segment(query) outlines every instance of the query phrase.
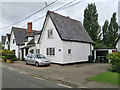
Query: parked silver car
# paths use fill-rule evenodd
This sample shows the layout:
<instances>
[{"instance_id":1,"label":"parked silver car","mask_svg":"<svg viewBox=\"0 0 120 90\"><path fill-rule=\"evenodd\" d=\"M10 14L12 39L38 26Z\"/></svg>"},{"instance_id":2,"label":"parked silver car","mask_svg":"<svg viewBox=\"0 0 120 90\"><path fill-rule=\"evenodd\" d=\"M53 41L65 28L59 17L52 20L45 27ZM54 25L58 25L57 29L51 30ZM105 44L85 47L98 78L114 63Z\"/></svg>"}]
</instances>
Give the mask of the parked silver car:
<instances>
[{"instance_id":1,"label":"parked silver car","mask_svg":"<svg viewBox=\"0 0 120 90\"><path fill-rule=\"evenodd\" d=\"M49 60L44 56L40 54L29 54L25 57L26 65L31 64L33 64L37 66L38 67L40 65L45 65L49 66L51 64L50 60Z\"/></svg>"}]
</instances>

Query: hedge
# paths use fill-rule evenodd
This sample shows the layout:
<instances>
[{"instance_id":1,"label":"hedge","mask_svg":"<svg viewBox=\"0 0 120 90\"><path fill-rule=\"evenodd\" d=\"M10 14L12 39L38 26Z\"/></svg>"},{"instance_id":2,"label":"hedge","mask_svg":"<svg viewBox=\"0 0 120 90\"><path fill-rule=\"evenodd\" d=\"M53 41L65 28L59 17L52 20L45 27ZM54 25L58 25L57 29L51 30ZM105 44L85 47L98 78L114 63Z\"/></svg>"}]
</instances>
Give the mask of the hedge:
<instances>
[{"instance_id":1,"label":"hedge","mask_svg":"<svg viewBox=\"0 0 120 90\"><path fill-rule=\"evenodd\" d=\"M109 70L113 72L117 72L120 73L120 52L112 52L114 53L109 53L107 57L110 61L111 65L111 68Z\"/></svg>"}]
</instances>

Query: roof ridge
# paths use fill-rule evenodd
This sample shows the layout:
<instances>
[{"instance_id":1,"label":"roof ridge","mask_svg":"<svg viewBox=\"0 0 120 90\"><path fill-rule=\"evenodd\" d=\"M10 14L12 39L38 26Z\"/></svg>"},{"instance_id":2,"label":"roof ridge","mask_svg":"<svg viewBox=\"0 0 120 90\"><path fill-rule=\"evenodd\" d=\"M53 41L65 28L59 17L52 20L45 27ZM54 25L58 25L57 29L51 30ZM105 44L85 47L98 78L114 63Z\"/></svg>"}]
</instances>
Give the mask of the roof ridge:
<instances>
[{"instance_id":1,"label":"roof ridge","mask_svg":"<svg viewBox=\"0 0 120 90\"><path fill-rule=\"evenodd\" d=\"M11 28L13 29L14 28L18 28L14 30L22 29L23 30L28 30L26 28L14 27Z\"/></svg>"},{"instance_id":2,"label":"roof ridge","mask_svg":"<svg viewBox=\"0 0 120 90\"><path fill-rule=\"evenodd\" d=\"M80 21L72 18L71 17L62 15L53 11L48 11L49 14L49 12L63 17L71 20L76 21L82 24Z\"/></svg>"}]
</instances>

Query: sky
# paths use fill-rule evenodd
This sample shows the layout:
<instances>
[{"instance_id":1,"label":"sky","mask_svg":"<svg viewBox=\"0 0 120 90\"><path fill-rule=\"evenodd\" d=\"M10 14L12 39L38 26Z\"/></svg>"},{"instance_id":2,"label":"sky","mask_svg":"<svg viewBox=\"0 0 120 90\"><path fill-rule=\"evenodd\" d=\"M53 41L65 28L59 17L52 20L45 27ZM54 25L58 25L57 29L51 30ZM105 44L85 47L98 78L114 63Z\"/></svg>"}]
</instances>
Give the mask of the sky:
<instances>
[{"instance_id":1,"label":"sky","mask_svg":"<svg viewBox=\"0 0 120 90\"><path fill-rule=\"evenodd\" d=\"M11 30L12 26L17 27L26 28L27 28L27 22L28 22L32 21L33 23L33 30L41 30L45 19L45 17L41 19L37 20L39 18L45 15L46 15L47 10L53 11L66 4L72 1L75 1L69 5L73 4L75 5L73 6L56 11L55 12L65 16L69 16L69 17L77 20L83 23L84 15L84 11L88 4L93 3L95 3L97 8L98 15L98 19L99 23L101 26L103 25L105 20L109 20L110 22L110 17L111 19L113 13L116 12L117 14L117 23L118 21L118 1L120 1L120 0L65 0L67 1L63 0L42 0L42 2L40 2L41 0L8 0L2 0L2 2L0 2L0 13L1 11L0 18L0 39L1 41L1 36L11 32ZM47 4L48 5L54 1L56 1L56 2L38 13L28 18L21 22L14 25L12 25L12 24L30 15L46 6L45 1ZM6 28L3 27L9 26L10 24L11 26ZM75 3L79 2L80 3L76 4ZM35 22L33 22L34 20ZM38 21L35 21L36 20ZM5 29L2 29L3 28Z\"/></svg>"}]
</instances>

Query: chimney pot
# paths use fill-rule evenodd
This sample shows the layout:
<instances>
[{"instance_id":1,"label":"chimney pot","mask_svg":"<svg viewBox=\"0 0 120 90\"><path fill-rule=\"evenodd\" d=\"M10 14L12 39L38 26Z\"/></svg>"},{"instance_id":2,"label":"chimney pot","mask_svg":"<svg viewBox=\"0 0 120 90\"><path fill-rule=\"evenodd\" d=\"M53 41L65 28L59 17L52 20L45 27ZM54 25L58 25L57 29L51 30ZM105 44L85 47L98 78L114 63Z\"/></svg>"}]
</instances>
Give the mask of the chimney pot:
<instances>
[{"instance_id":1,"label":"chimney pot","mask_svg":"<svg viewBox=\"0 0 120 90\"><path fill-rule=\"evenodd\" d=\"M32 22L28 22L28 31L27 35L30 36L32 33Z\"/></svg>"}]
</instances>

